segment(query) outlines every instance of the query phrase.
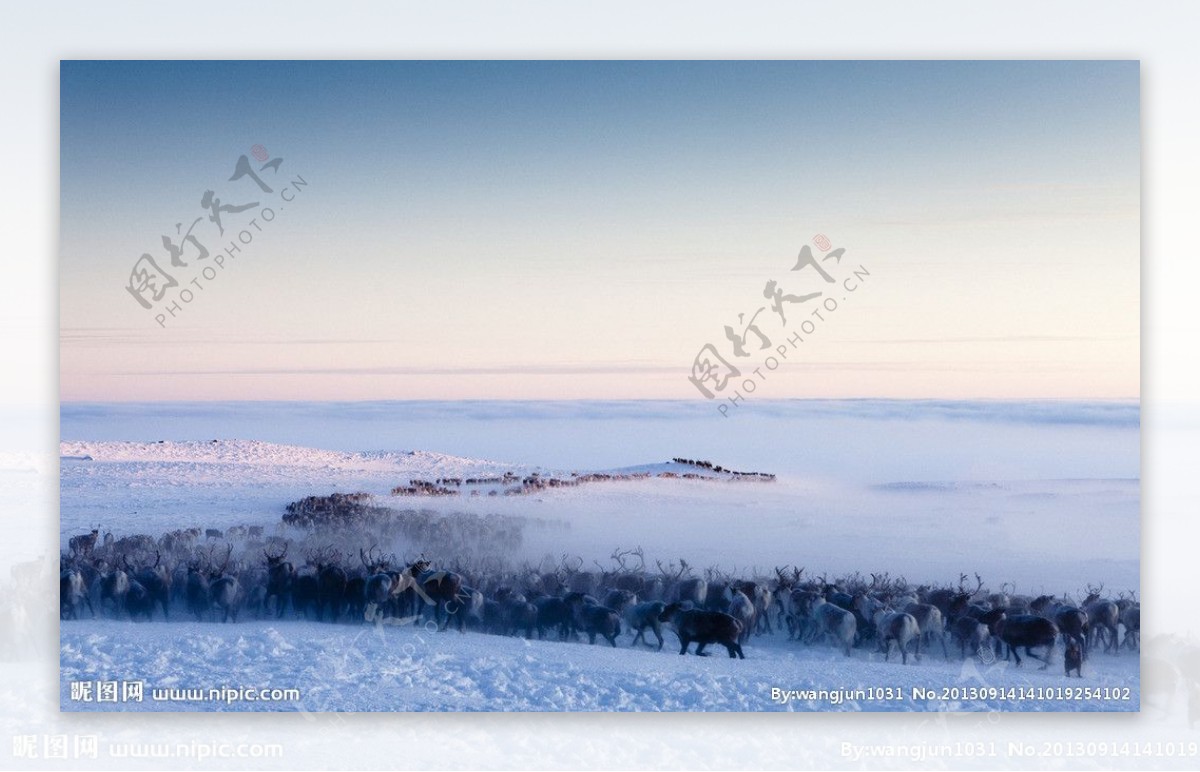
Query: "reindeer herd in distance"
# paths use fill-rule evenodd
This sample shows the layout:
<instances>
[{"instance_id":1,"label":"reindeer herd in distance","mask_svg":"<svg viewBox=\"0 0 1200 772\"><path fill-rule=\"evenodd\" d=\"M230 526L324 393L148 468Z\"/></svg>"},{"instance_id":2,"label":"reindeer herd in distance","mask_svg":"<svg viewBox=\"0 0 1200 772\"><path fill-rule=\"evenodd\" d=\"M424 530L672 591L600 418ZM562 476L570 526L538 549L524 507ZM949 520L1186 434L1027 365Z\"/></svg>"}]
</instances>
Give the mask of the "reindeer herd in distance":
<instances>
[{"instance_id":1,"label":"reindeer herd in distance","mask_svg":"<svg viewBox=\"0 0 1200 772\"><path fill-rule=\"evenodd\" d=\"M612 472L571 473L564 477L533 472L523 476L507 471L498 476L471 478L440 478L435 480L411 479L407 485L396 486L391 492L393 496L447 496L468 495L507 496L536 494L549 489L577 487L585 484L601 482L617 482L650 479L721 480L736 482L775 482L776 476L770 473L738 471L726 468L708 461L674 457L672 464L704 471Z\"/></svg>"},{"instance_id":2,"label":"reindeer herd in distance","mask_svg":"<svg viewBox=\"0 0 1200 772\"><path fill-rule=\"evenodd\" d=\"M1048 667L1061 640L1066 673L1081 676L1081 665L1098 649L1112 655L1140 649L1140 605L1133 591L1105 598L1102 586L1090 586L1080 604L1067 595L1019 595L1010 582L992 591L976 573L973 588L964 573L953 583L915 585L885 573L812 576L804 568L776 567L770 576L762 572L730 573L713 566L699 573L684 559L648 567L643 549L614 550L607 565L567 555L514 565L476 548L436 559L383 553L378 546L385 534L362 529L310 529L299 537L265 536L262 527L244 526L225 530L178 529L156 539L144 534L115 538L98 530L72 538L61 558L60 617L72 621L84 616L148 621L156 617L234 623L248 615L261 619L313 619L329 623L410 625L559 641L600 640L615 648L622 632L633 635L630 645L664 649L666 629L675 632L684 655L693 642L702 657L708 645L722 645L731 657L745 658L743 647L757 636L782 636L802 644L837 646L848 658L857 650L907 662L931 651L949 658L1004 656L1022 664L1021 652ZM490 532L476 526L474 537L487 542Z\"/></svg>"}]
</instances>

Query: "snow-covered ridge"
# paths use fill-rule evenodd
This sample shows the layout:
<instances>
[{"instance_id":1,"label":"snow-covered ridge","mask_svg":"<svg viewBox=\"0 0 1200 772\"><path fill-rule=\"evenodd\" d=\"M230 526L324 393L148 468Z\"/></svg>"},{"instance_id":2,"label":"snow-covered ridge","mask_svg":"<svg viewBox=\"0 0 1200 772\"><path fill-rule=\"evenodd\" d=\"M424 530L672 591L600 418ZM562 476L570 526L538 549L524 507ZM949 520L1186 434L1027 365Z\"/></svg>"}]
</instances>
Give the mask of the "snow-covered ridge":
<instances>
[{"instance_id":1,"label":"snow-covered ridge","mask_svg":"<svg viewBox=\"0 0 1200 772\"><path fill-rule=\"evenodd\" d=\"M100 463L174 463L248 465L309 468L361 472L393 472L407 474L447 473L472 470L481 473L500 473L521 470L514 465L460 457L426 451L391 451L345 452L256 441L233 440L139 442L99 441L60 443L60 456L65 460L88 460Z\"/></svg>"},{"instance_id":2,"label":"snow-covered ridge","mask_svg":"<svg viewBox=\"0 0 1200 772\"><path fill-rule=\"evenodd\" d=\"M232 465L243 468L256 467L294 468L341 472L397 474L397 481L415 479L441 482L446 479L490 479L519 480L529 474L547 480L569 480L576 477L610 477L616 479L654 477L705 479L765 479L773 476L727 470L704 462L680 463L679 459L607 470L557 470L463 457L427 451L380 451L346 452L249 440L214 440L140 442L118 441L65 441L60 443L60 461L74 463L99 463Z\"/></svg>"}]
</instances>

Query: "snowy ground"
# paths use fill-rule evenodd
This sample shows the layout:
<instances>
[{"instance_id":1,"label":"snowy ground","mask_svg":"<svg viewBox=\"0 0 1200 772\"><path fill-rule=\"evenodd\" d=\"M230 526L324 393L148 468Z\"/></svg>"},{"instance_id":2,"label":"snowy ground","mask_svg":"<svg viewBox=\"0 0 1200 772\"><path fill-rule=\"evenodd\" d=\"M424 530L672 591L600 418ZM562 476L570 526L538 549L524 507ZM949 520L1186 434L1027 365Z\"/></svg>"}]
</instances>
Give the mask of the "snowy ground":
<instances>
[{"instance_id":1,"label":"snowy ground","mask_svg":"<svg viewBox=\"0 0 1200 772\"><path fill-rule=\"evenodd\" d=\"M907 666L861 650L848 659L838 651L764 636L745 648L746 660L732 660L717 646L710 657L678 656L677 639L669 632L664 651L629 648L630 636L622 635L617 650L605 644L565 643L400 627L257 621L228 625L177 623L84 622L62 623L62 709L91 710L444 711L746 711L789 710L876 711L901 710L1134 711L1138 710L1138 657L1097 655L1081 679L1063 676L1060 656L1053 667L1040 671L1039 664L945 660L940 651ZM1106 687L1129 687L1129 699L1074 699L1054 694L1021 700L965 699L939 693L933 699L914 697L913 687L1009 688ZM281 702L221 702L153 701L151 689L155 688L286 687L300 689L300 699ZM143 702L114 704L72 701L70 681L145 681ZM895 687L900 698L873 700L864 695L805 695L787 700L773 698L772 690L844 690Z\"/></svg>"}]
</instances>

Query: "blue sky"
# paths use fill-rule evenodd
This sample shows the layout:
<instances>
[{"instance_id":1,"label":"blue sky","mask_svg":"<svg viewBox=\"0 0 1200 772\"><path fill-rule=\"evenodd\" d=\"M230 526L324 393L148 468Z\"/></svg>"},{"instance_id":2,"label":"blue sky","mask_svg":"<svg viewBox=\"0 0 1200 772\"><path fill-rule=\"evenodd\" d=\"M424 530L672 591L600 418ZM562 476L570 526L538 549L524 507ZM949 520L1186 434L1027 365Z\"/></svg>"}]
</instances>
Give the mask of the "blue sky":
<instances>
[{"instance_id":1,"label":"blue sky","mask_svg":"<svg viewBox=\"0 0 1200 772\"><path fill-rule=\"evenodd\" d=\"M800 248L821 232L871 270L871 284L772 380L769 397L1134 397L1138 396L1139 67L1131 62L65 62L61 63L61 257L62 393L63 399L699 398L686 376L700 346L725 343L723 326L761 305L765 279L785 280ZM273 182L299 175L311 185L164 329L123 288L136 257L146 251L165 263L160 237L202 215L200 195L213 188L228 204L263 196L246 180L229 182L235 160L258 143L283 162Z\"/></svg>"}]
</instances>

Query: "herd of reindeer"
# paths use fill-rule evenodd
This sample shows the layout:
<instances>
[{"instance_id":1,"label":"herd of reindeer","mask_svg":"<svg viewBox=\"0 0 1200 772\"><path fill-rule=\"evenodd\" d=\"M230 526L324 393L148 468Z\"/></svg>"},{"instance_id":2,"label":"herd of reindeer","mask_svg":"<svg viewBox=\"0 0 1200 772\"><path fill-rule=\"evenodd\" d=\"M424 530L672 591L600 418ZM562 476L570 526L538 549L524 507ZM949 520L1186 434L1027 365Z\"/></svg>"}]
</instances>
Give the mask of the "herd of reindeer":
<instances>
[{"instance_id":1,"label":"herd of reindeer","mask_svg":"<svg viewBox=\"0 0 1200 772\"><path fill-rule=\"evenodd\" d=\"M665 629L675 632L685 655L693 642L700 656L709 644L724 646L731 658L745 658L742 647L754 636L784 634L792 641L838 646L849 657L855 648L919 660L923 649L945 656L1013 657L1019 667L1022 651L1047 667L1061 639L1065 671L1079 676L1090 651L1140 650L1140 605L1133 591L1105 598L1102 585L1089 588L1080 604L1067 595L1019 595L1010 582L991 592L976 573L973 586L964 573L955 583L916 586L887 574L853 575L836 578L806 575L804 568L776 567L771 575L738 576L710 568L699 574L683 559L648 569L642 549L613 551L610 564L585 569L583 558L567 556L514 567L492 558L450 560L438 567L424 557L400 560L375 546L352 548L344 537L338 543L264 535L261 527L240 527L226 531L176 530L156 539L146 535L101 538L98 531L72 538L61 557L60 616L65 620L90 615L146 621L155 617L236 622L240 613L263 618L297 618L333 622L413 624L539 639L604 641L616 648L622 631L633 635L631 645L663 649Z\"/></svg>"}]
</instances>

